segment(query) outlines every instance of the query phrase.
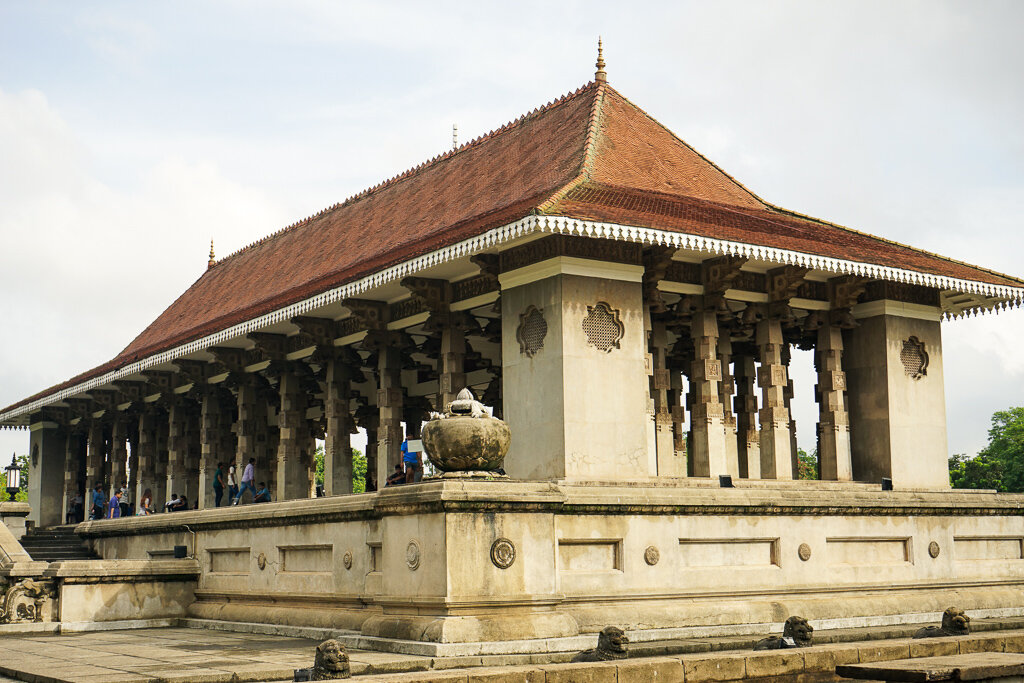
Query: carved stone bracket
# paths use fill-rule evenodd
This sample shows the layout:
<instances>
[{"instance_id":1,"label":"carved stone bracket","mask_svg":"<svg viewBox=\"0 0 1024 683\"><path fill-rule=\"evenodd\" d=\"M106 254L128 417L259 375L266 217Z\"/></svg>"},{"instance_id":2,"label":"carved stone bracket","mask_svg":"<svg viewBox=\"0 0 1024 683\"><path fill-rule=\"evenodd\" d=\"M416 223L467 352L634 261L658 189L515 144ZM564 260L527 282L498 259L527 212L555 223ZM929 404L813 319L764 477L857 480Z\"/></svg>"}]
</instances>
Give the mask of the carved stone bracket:
<instances>
[{"instance_id":1,"label":"carved stone bracket","mask_svg":"<svg viewBox=\"0 0 1024 683\"><path fill-rule=\"evenodd\" d=\"M658 289L658 283L664 279L672 262L672 257L676 251L675 248L656 245L645 249L643 255L644 273L642 283L644 300L649 306L652 313L664 313L667 309L661 293Z\"/></svg>"},{"instance_id":2,"label":"carved stone bracket","mask_svg":"<svg viewBox=\"0 0 1024 683\"><path fill-rule=\"evenodd\" d=\"M4 589L2 603L0 603L0 624L51 622L57 613L57 590L54 582L27 578L7 586L0 584L0 589Z\"/></svg>"},{"instance_id":3,"label":"carved stone bracket","mask_svg":"<svg viewBox=\"0 0 1024 683\"><path fill-rule=\"evenodd\" d=\"M724 305L724 292L732 287L739 277L742 266L747 262L748 258L732 255L727 255L710 259L702 261L702 281L704 288L704 309L716 309Z\"/></svg>"}]
</instances>

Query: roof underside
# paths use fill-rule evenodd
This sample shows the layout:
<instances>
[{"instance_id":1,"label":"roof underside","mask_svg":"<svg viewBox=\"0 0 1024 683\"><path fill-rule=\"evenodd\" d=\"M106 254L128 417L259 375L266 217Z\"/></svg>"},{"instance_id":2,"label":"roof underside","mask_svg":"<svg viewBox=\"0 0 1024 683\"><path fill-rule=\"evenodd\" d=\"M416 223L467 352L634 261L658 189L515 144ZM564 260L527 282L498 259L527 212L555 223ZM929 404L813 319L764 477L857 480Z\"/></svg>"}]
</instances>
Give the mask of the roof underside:
<instances>
[{"instance_id":1,"label":"roof underside","mask_svg":"<svg viewBox=\"0 0 1024 683\"><path fill-rule=\"evenodd\" d=\"M193 340L198 339L535 213L661 230L860 263L904 269L939 277L1018 289L1024 281L820 221L792 214L765 203L605 83L592 83L497 130L268 237L214 264L112 361L6 409L0 413Z\"/></svg>"}]
</instances>

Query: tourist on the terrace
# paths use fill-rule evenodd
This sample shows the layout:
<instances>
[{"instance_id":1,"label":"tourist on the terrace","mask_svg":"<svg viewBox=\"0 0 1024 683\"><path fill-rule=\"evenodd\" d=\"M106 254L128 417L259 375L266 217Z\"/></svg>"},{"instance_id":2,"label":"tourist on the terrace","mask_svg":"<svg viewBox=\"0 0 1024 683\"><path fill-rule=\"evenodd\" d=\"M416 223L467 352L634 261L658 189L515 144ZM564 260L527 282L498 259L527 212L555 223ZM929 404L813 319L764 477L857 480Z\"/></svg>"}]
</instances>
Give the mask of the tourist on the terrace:
<instances>
[{"instance_id":1,"label":"tourist on the terrace","mask_svg":"<svg viewBox=\"0 0 1024 683\"><path fill-rule=\"evenodd\" d=\"M92 502L91 519L96 520L102 519L104 515L105 497L102 491L102 485L97 484L94 489L92 497Z\"/></svg>"},{"instance_id":2,"label":"tourist on the terrace","mask_svg":"<svg viewBox=\"0 0 1024 683\"><path fill-rule=\"evenodd\" d=\"M227 478L228 495L229 501L233 501L238 495L239 490L236 478L235 460L230 460L228 469Z\"/></svg>"},{"instance_id":3,"label":"tourist on the terrace","mask_svg":"<svg viewBox=\"0 0 1024 683\"><path fill-rule=\"evenodd\" d=\"M122 493L122 489L118 489L113 494L109 502L108 518L113 519L119 518L121 515L121 509L120 502Z\"/></svg>"},{"instance_id":4,"label":"tourist on the terrace","mask_svg":"<svg viewBox=\"0 0 1024 683\"><path fill-rule=\"evenodd\" d=\"M406 480L406 476L401 463L395 465L395 472L387 478L385 487L403 484Z\"/></svg>"},{"instance_id":5,"label":"tourist on the terrace","mask_svg":"<svg viewBox=\"0 0 1024 683\"><path fill-rule=\"evenodd\" d=\"M403 461L405 468L405 483L411 483L421 481L423 468L422 461L422 454L417 451L411 451L409 448L409 440L407 436L402 445Z\"/></svg>"},{"instance_id":6,"label":"tourist on the terrace","mask_svg":"<svg viewBox=\"0 0 1024 683\"><path fill-rule=\"evenodd\" d=\"M254 470L255 458L250 458L243 472L241 482L241 486L238 493L233 502L234 505L238 505L247 488L255 498L256 490L254 486Z\"/></svg>"},{"instance_id":7,"label":"tourist on the terrace","mask_svg":"<svg viewBox=\"0 0 1024 683\"><path fill-rule=\"evenodd\" d=\"M254 496L253 502L258 503L271 502L271 496L265 482L259 482L258 489Z\"/></svg>"},{"instance_id":8,"label":"tourist on the terrace","mask_svg":"<svg viewBox=\"0 0 1024 683\"><path fill-rule=\"evenodd\" d=\"M137 507L136 516L144 516L153 514L154 510L153 509L152 494L151 489L147 488L144 492L142 497Z\"/></svg>"},{"instance_id":9,"label":"tourist on the terrace","mask_svg":"<svg viewBox=\"0 0 1024 683\"><path fill-rule=\"evenodd\" d=\"M83 521L84 505L84 499L80 490L76 490L69 498L69 503L66 518L66 523L79 523Z\"/></svg>"},{"instance_id":10,"label":"tourist on the terrace","mask_svg":"<svg viewBox=\"0 0 1024 683\"><path fill-rule=\"evenodd\" d=\"M223 463L219 463L218 462L213 481L213 486L215 497L215 507L220 507L223 495L225 483L223 468L224 467Z\"/></svg>"},{"instance_id":11,"label":"tourist on the terrace","mask_svg":"<svg viewBox=\"0 0 1024 683\"><path fill-rule=\"evenodd\" d=\"M186 497L183 496L179 497L178 494L172 494L172 499L165 504L166 511L171 512L188 509L188 503Z\"/></svg>"}]
</instances>

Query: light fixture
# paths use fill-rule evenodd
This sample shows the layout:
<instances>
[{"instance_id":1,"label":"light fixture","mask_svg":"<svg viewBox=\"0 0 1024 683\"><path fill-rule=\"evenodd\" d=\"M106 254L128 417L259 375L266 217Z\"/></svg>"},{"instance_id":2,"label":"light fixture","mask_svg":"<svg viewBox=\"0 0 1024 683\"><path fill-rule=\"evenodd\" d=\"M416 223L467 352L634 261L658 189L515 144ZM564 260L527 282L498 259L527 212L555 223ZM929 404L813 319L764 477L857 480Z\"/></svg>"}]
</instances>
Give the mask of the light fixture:
<instances>
[{"instance_id":1,"label":"light fixture","mask_svg":"<svg viewBox=\"0 0 1024 683\"><path fill-rule=\"evenodd\" d=\"M5 468L6 480L6 489L9 495L11 501L14 501L16 495L20 489L20 468L16 463L16 454L12 454L12 460L10 465Z\"/></svg>"}]
</instances>

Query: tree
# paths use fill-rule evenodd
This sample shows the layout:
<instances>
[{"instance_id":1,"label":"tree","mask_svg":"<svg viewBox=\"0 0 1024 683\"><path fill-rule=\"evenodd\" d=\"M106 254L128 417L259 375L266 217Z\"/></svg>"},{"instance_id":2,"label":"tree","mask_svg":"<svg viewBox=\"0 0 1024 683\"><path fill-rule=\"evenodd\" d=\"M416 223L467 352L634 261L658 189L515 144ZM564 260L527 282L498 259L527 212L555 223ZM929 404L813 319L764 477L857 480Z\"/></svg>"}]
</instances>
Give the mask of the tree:
<instances>
[{"instance_id":1,"label":"tree","mask_svg":"<svg viewBox=\"0 0 1024 683\"><path fill-rule=\"evenodd\" d=\"M353 467L353 493L360 493L365 492L365 479L367 468L367 463L366 459L358 449L352 449ZM325 449L323 445L318 445L315 454L316 471L315 472L315 483L322 486L324 482L324 469Z\"/></svg>"},{"instance_id":2,"label":"tree","mask_svg":"<svg viewBox=\"0 0 1024 683\"><path fill-rule=\"evenodd\" d=\"M992 489L1003 492L1024 492L1024 407L1016 407L1003 411L998 411L993 414L989 431L989 443L972 459L963 454L955 454L949 458L950 481L953 488Z\"/></svg>"},{"instance_id":3,"label":"tree","mask_svg":"<svg viewBox=\"0 0 1024 683\"><path fill-rule=\"evenodd\" d=\"M797 452L798 460L798 464L797 479L804 480L815 480L819 479L819 473L818 452L816 448L810 455L803 448L798 448Z\"/></svg>"}]
</instances>

